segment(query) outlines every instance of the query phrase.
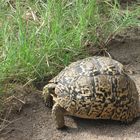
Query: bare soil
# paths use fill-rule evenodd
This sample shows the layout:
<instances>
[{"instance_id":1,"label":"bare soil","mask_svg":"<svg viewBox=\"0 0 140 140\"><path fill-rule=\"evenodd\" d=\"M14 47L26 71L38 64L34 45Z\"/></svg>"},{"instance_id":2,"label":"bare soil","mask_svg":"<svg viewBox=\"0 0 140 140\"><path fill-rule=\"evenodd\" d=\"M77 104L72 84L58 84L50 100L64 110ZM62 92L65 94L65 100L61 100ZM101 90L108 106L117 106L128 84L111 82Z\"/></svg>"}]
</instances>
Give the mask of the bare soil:
<instances>
[{"instance_id":1,"label":"bare soil","mask_svg":"<svg viewBox=\"0 0 140 140\"><path fill-rule=\"evenodd\" d=\"M65 117L67 127L69 128L62 130L56 130L51 116L51 110L45 107L39 94L35 92L36 93L29 93L28 98L28 103L24 105L22 110L18 113L15 112L10 115L10 120L14 122L12 123L2 131L0 136L0 140L82 140L121 140L140 140L140 119L135 120L132 124L128 125L120 123L120 122L104 120L90 120L82 119L71 117ZM126 67L130 76L134 79L140 94L140 30L134 29L126 33L122 33L113 40L109 46L108 50L112 57L117 60L123 63Z\"/></svg>"}]
</instances>

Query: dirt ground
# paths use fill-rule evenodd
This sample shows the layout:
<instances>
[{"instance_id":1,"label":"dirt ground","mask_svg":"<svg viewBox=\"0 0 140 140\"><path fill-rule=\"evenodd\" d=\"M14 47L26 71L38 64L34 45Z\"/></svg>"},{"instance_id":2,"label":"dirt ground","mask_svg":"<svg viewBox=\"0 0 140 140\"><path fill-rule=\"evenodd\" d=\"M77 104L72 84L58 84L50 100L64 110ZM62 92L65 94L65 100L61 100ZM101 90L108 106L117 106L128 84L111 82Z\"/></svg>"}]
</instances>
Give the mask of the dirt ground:
<instances>
[{"instance_id":1,"label":"dirt ground","mask_svg":"<svg viewBox=\"0 0 140 140\"><path fill-rule=\"evenodd\" d=\"M35 93L29 94L29 99L31 99L31 103L24 106L23 110L19 113L15 113L11 114L10 118L13 122L2 132L0 136L0 140L82 140L136 140L140 140L140 119L138 119L130 125L126 125L119 122L114 121L100 120L90 120L82 119L71 117L65 117L66 123L68 128L64 130L56 130L54 126L53 121L51 117L51 110L45 107L39 95ZM113 58L123 63L127 67L128 71L130 70L129 75L134 79L140 94L140 30L135 29L130 31L126 33L122 33L115 38L109 46L109 52Z\"/></svg>"}]
</instances>

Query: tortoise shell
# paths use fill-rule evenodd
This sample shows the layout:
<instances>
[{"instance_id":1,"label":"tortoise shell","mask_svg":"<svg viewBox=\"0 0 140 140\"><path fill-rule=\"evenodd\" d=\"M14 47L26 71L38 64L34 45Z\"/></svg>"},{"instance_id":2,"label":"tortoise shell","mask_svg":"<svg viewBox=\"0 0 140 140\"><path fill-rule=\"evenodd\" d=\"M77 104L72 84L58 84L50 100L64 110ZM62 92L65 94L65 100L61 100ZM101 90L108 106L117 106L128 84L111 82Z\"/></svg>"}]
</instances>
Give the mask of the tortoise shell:
<instances>
[{"instance_id":1,"label":"tortoise shell","mask_svg":"<svg viewBox=\"0 0 140 140\"><path fill-rule=\"evenodd\" d=\"M127 122L131 121L138 116L139 104L138 92L134 82L125 72L123 65L119 62L108 57L95 56L80 60L71 64L63 70L54 78L50 81L50 85L52 82L54 86L55 85L51 94L55 103L59 104L69 115L75 116L83 118L96 119L107 119L118 120L122 121ZM52 87L47 85L47 89ZM45 87L44 92L45 94Z\"/></svg>"}]
</instances>

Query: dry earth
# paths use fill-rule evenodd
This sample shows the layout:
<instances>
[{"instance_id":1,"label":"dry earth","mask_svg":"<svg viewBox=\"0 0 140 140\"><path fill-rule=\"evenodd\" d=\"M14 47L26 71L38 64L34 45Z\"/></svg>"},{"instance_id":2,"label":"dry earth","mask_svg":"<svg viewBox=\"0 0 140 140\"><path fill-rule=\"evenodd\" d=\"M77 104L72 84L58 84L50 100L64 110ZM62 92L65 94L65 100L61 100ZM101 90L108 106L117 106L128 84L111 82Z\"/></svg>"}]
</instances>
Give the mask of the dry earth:
<instances>
[{"instance_id":1,"label":"dry earth","mask_svg":"<svg viewBox=\"0 0 140 140\"><path fill-rule=\"evenodd\" d=\"M89 120L70 117L66 117L66 125L68 125L68 128L64 130L56 130L54 127L53 121L51 117L51 110L45 107L39 95L35 93L30 93L29 98L31 99L31 103L24 106L23 110L19 113L15 113L11 114L10 118L13 123L8 126L0 135L0 140L82 140L120 140L140 140L140 119L138 119L130 125L120 124L122 123L114 121L98 120ZM109 51L112 56L117 60L121 62L126 65L126 66L130 71L130 75L135 81L140 94L140 30L134 29L126 33L122 33L115 38L112 42L109 47ZM131 70L133 71L131 74Z\"/></svg>"}]
</instances>

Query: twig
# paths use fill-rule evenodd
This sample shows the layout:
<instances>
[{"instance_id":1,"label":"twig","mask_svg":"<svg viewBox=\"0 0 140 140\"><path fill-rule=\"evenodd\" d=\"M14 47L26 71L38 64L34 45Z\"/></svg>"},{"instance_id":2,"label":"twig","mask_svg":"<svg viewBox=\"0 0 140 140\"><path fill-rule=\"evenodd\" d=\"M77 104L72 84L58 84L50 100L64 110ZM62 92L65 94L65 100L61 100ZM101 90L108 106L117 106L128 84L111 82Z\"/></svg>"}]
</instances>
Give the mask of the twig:
<instances>
[{"instance_id":1,"label":"twig","mask_svg":"<svg viewBox=\"0 0 140 140\"><path fill-rule=\"evenodd\" d=\"M7 124L2 124L2 126L1 124L2 128L0 128L0 132L1 132L7 127L11 124L21 119L22 118L17 118L19 119L16 119L12 121Z\"/></svg>"},{"instance_id":2,"label":"twig","mask_svg":"<svg viewBox=\"0 0 140 140\"><path fill-rule=\"evenodd\" d=\"M110 58L112 58L110 54L107 50L104 50L105 52L109 57Z\"/></svg>"},{"instance_id":3,"label":"twig","mask_svg":"<svg viewBox=\"0 0 140 140\"><path fill-rule=\"evenodd\" d=\"M23 104L25 104L25 102L20 99L19 99L15 96L12 97L19 101Z\"/></svg>"},{"instance_id":4,"label":"twig","mask_svg":"<svg viewBox=\"0 0 140 140\"><path fill-rule=\"evenodd\" d=\"M33 79L31 79L23 85L23 88L31 83L35 80L37 79L35 78Z\"/></svg>"},{"instance_id":5,"label":"twig","mask_svg":"<svg viewBox=\"0 0 140 140\"><path fill-rule=\"evenodd\" d=\"M0 118L1 121L4 121L9 123L11 122L5 119Z\"/></svg>"},{"instance_id":6,"label":"twig","mask_svg":"<svg viewBox=\"0 0 140 140\"><path fill-rule=\"evenodd\" d=\"M15 99L19 101L24 104L26 103L20 99L19 99L15 96L13 95L6 99L7 100L3 103L6 103L13 99Z\"/></svg>"},{"instance_id":7,"label":"twig","mask_svg":"<svg viewBox=\"0 0 140 140\"><path fill-rule=\"evenodd\" d=\"M9 133L14 130L17 130L23 132L23 130L18 128L13 127L5 130L7 131L5 132L4 132L0 135L4 135L3 136L8 134Z\"/></svg>"},{"instance_id":8,"label":"twig","mask_svg":"<svg viewBox=\"0 0 140 140\"><path fill-rule=\"evenodd\" d=\"M7 112L4 118L2 124L1 122L1 126L0 133L1 131L1 130L5 124L6 121L11 111L11 106L8 112L7 110ZM10 121L9 123L11 123Z\"/></svg>"}]
</instances>

